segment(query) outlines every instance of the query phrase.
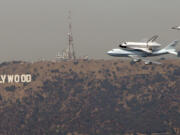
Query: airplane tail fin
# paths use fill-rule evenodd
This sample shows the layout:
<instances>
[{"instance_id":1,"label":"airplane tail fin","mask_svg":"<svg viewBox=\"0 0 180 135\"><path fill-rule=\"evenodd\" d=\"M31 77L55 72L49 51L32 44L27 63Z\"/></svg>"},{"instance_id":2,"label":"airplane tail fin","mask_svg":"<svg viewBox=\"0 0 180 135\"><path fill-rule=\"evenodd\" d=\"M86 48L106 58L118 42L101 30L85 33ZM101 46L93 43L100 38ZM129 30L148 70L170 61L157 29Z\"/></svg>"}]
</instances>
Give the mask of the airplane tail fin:
<instances>
[{"instance_id":1,"label":"airplane tail fin","mask_svg":"<svg viewBox=\"0 0 180 135\"><path fill-rule=\"evenodd\" d=\"M146 43L153 42L160 36L156 35L152 37L147 41L148 42Z\"/></svg>"},{"instance_id":2,"label":"airplane tail fin","mask_svg":"<svg viewBox=\"0 0 180 135\"><path fill-rule=\"evenodd\" d=\"M178 55L178 51L177 53L175 46L176 48L176 45L180 42L178 41L173 41L173 42L169 44L169 45L164 48L169 54L171 54Z\"/></svg>"}]
</instances>

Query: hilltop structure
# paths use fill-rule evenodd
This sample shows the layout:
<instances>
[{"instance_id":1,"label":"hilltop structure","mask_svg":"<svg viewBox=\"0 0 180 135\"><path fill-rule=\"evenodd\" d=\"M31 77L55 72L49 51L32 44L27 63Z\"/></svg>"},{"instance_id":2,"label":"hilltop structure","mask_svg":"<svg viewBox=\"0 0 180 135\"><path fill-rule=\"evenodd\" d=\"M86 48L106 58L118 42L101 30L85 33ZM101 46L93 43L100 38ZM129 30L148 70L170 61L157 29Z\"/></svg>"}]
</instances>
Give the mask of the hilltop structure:
<instances>
[{"instance_id":1,"label":"hilltop structure","mask_svg":"<svg viewBox=\"0 0 180 135\"><path fill-rule=\"evenodd\" d=\"M63 50L62 53L57 52L59 53L58 54L56 58L58 59L56 60L75 60L76 58L74 47L73 39L72 28L71 15L71 11L69 11L69 17L68 15L69 25L69 31L67 35L68 35L68 48Z\"/></svg>"}]
</instances>

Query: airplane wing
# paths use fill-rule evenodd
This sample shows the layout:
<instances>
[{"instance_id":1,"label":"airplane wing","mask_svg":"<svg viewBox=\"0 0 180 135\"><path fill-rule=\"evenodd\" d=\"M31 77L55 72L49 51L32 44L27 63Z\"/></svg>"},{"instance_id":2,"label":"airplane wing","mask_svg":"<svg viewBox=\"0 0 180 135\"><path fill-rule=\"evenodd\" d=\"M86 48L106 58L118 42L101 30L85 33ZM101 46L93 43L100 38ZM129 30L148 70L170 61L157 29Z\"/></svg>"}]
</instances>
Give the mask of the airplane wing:
<instances>
[{"instance_id":1,"label":"airplane wing","mask_svg":"<svg viewBox=\"0 0 180 135\"><path fill-rule=\"evenodd\" d=\"M141 60L147 65L150 64L159 64L157 65L161 64L163 64L157 61L153 61L145 59L142 57L138 55L128 55L128 57L132 58L134 62L137 62Z\"/></svg>"},{"instance_id":2,"label":"airplane wing","mask_svg":"<svg viewBox=\"0 0 180 135\"><path fill-rule=\"evenodd\" d=\"M146 65L151 64L156 64L158 65L163 64L157 61L154 61L143 59L142 58L142 62L143 60Z\"/></svg>"},{"instance_id":3,"label":"airplane wing","mask_svg":"<svg viewBox=\"0 0 180 135\"><path fill-rule=\"evenodd\" d=\"M128 57L132 58L134 62L136 62L142 60L140 59L142 58L137 55L128 55Z\"/></svg>"}]
</instances>

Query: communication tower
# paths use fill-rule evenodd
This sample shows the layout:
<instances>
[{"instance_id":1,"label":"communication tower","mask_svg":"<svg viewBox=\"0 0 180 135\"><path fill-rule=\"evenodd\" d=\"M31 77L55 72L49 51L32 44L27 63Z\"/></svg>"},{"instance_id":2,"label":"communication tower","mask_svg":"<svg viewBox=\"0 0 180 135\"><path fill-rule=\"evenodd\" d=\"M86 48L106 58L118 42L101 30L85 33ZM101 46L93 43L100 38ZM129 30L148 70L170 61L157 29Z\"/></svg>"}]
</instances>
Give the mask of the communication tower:
<instances>
[{"instance_id":1,"label":"communication tower","mask_svg":"<svg viewBox=\"0 0 180 135\"><path fill-rule=\"evenodd\" d=\"M73 39L72 28L71 15L71 11L69 11L68 22L69 20L69 30L67 36L68 34L68 48L63 51L61 55L59 52L56 58L66 60L75 60L76 58L74 47Z\"/></svg>"},{"instance_id":2,"label":"communication tower","mask_svg":"<svg viewBox=\"0 0 180 135\"><path fill-rule=\"evenodd\" d=\"M73 38L72 29L71 16L71 11L69 11L68 22L69 20L69 26L68 39L68 59L71 59L75 60L76 59L74 47Z\"/></svg>"}]
</instances>

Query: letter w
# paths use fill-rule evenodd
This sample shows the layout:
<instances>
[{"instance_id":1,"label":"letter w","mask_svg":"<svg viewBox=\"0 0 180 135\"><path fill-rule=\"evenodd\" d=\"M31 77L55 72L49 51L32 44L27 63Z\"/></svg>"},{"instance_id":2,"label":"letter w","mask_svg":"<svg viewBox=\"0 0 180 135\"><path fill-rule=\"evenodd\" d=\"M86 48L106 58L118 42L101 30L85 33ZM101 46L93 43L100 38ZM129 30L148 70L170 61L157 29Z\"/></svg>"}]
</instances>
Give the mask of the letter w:
<instances>
[{"instance_id":1,"label":"letter w","mask_svg":"<svg viewBox=\"0 0 180 135\"><path fill-rule=\"evenodd\" d=\"M13 80L14 76L12 75L8 75L8 83L13 83Z\"/></svg>"}]
</instances>

